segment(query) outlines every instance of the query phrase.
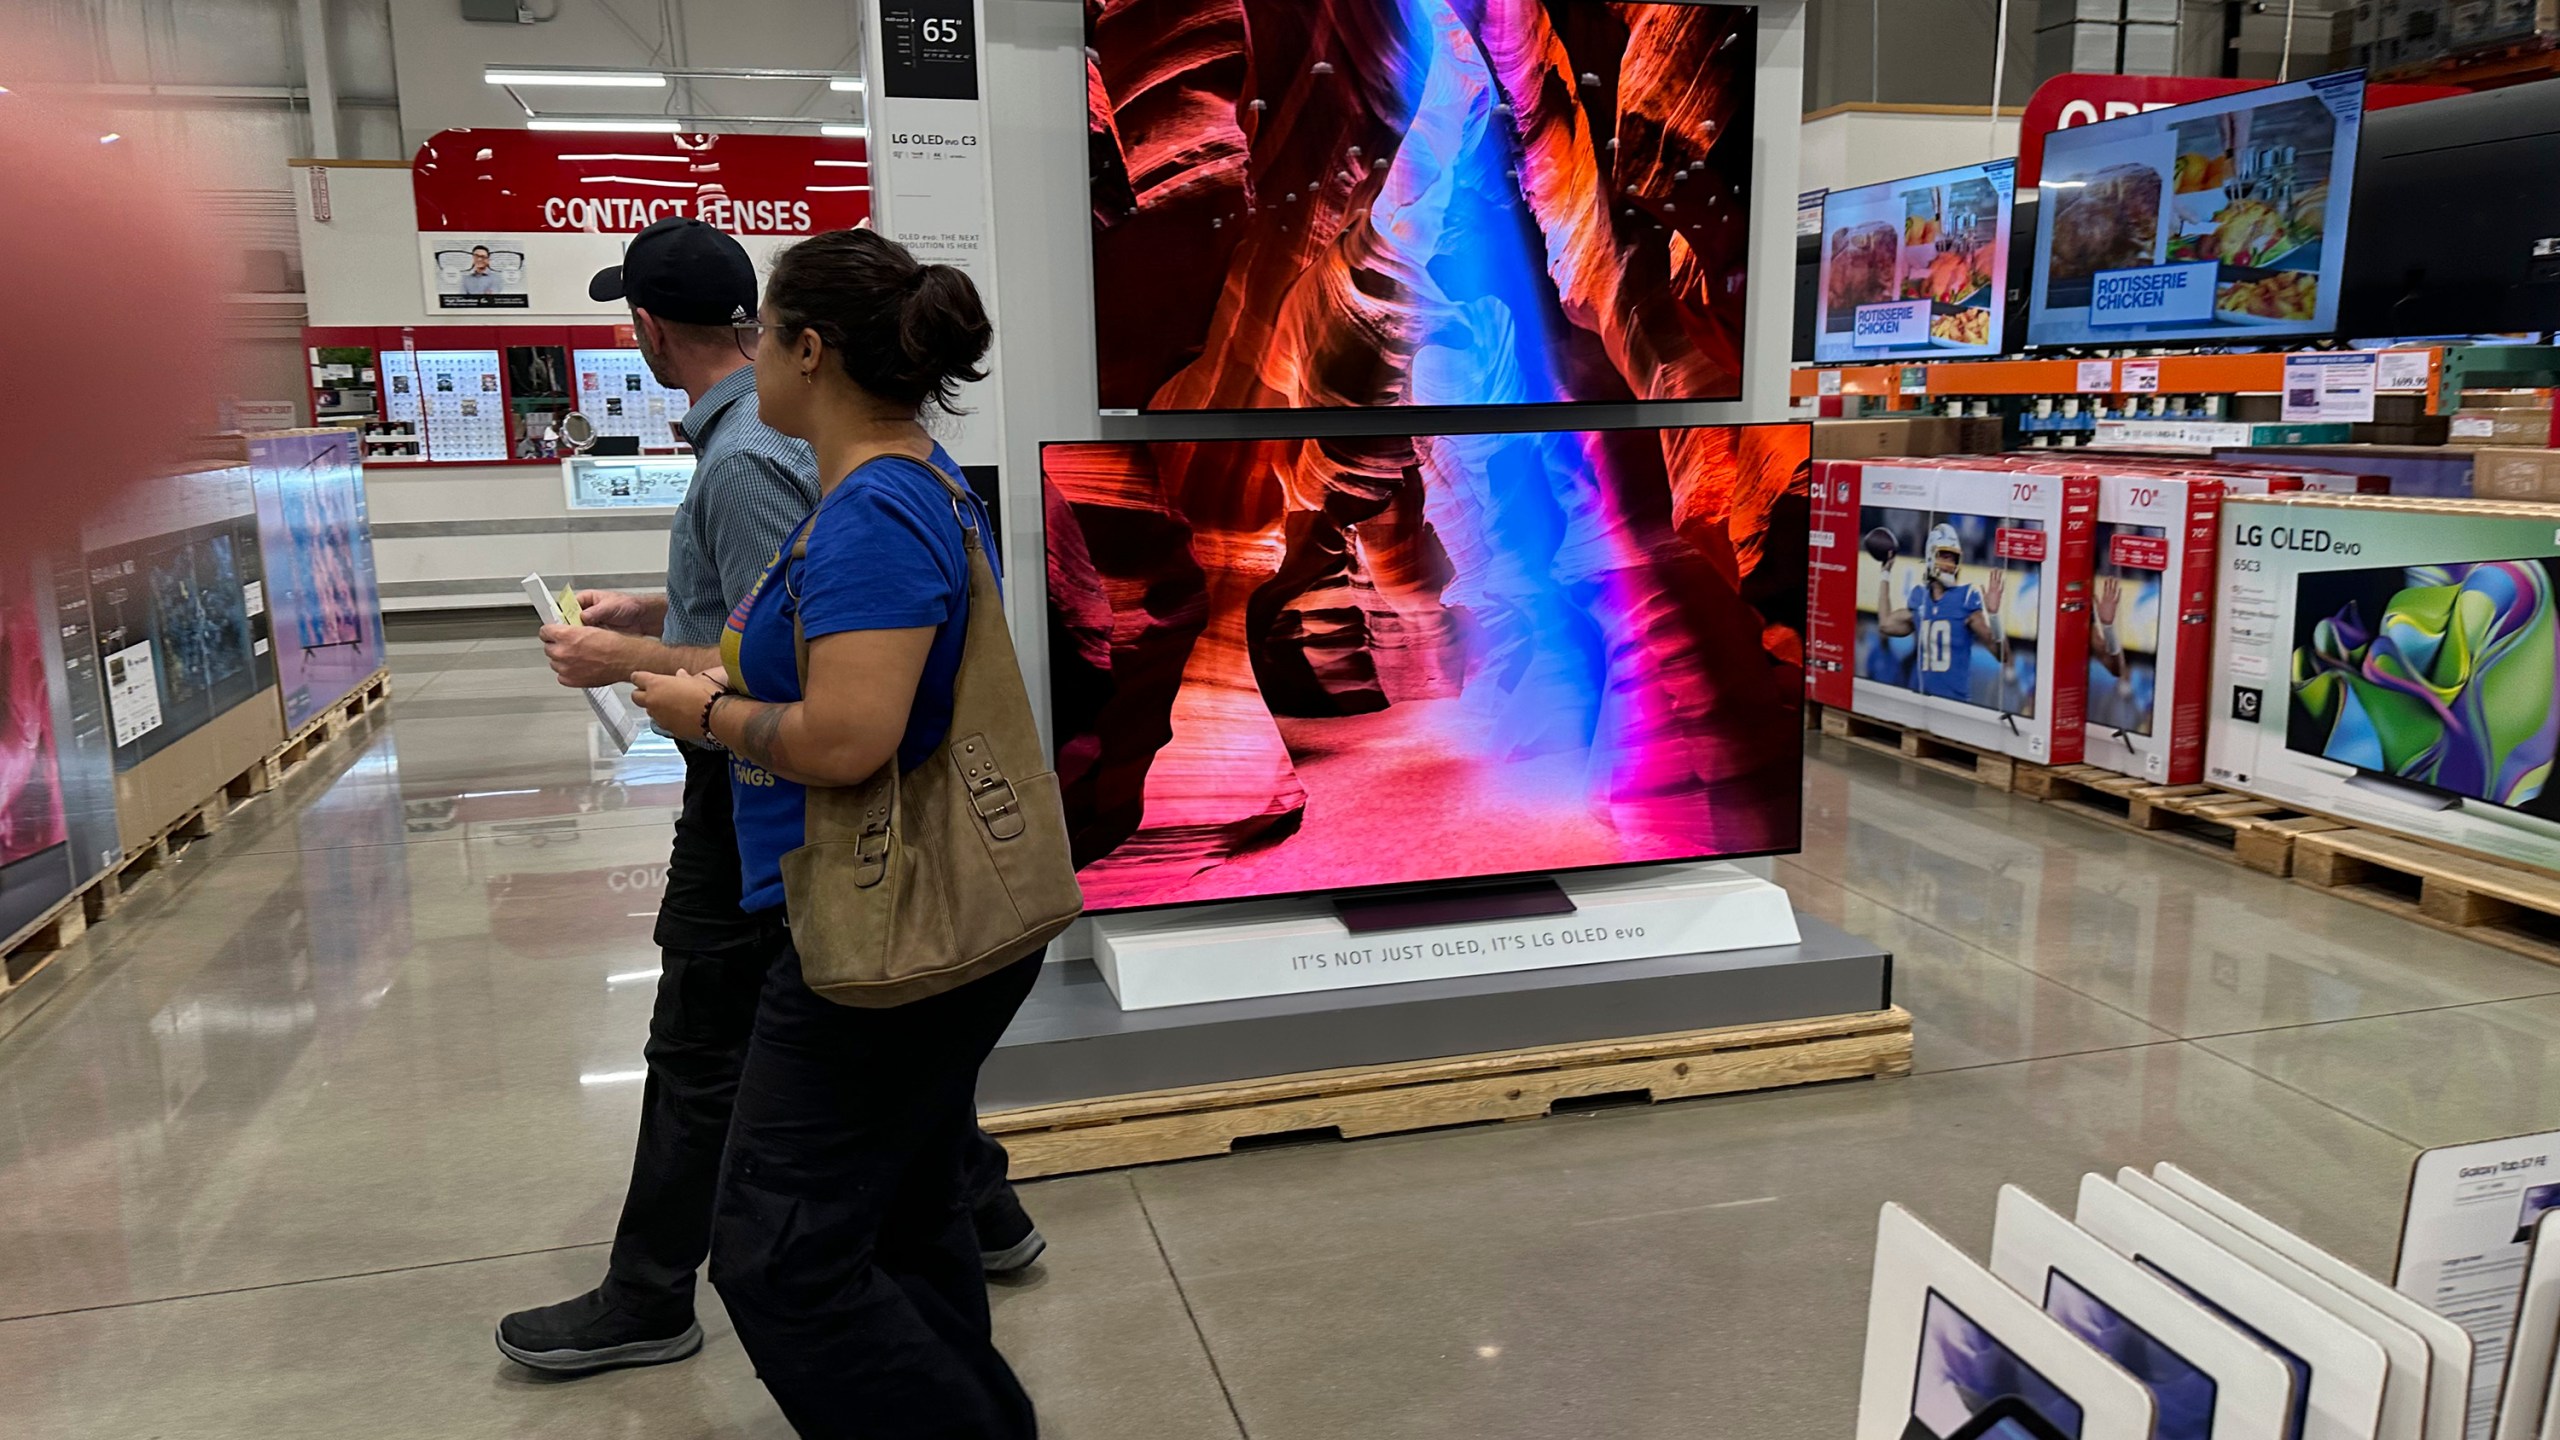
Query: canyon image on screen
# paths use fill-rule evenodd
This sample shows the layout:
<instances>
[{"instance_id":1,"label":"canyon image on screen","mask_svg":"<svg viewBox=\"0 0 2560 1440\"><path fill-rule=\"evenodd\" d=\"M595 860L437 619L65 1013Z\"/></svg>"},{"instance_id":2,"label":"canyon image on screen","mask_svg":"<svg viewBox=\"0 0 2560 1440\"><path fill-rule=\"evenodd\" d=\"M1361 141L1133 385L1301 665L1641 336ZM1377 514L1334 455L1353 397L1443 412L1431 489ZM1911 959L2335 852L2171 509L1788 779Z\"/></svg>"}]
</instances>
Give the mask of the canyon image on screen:
<instances>
[{"instance_id":1,"label":"canyon image on screen","mask_svg":"<svg viewBox=\"0 0 2560 1440\"><path fill-rule=\"evenodd\" d=\"M1106 413L1735 399L1740 397L1756 30L1750 7L1581 0L1098 0L1087 5L1087 78L1099 404Z\"/></svg>"},{"instance_id":2,"label":"canyon image on screen","mask_svg":"<svg viewBox=\"0 0 2560 1440\"><path fill-rule=\"evenodd\" d=\"M1792 850L1799 840L1808 498L1807 428L1800 425L1240 441L1055 443L1042 448L1052 719L1081 885L1094 911Z\"/></svg>"}]
</instances>

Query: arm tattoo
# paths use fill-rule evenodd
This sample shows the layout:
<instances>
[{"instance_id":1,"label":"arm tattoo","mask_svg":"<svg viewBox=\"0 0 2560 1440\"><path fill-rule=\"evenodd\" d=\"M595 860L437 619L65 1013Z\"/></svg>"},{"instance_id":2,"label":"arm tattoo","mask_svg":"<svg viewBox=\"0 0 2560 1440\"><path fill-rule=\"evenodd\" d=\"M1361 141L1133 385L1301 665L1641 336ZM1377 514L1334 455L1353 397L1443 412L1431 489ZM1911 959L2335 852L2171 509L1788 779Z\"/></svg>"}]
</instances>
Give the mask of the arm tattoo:
<instances>
[{"instance_id":1,"label":"arm tattoo","mask_svg":"<svg viewBox=\"0 0 2560 1440\"><path fill-rule=\"evenodd\" d=\"M779 772L779 765L775 757L781 724L788 705L769 703L756 707L745 721L734 749L740 754L763 769Z\"/></svg>"}]
</instances>

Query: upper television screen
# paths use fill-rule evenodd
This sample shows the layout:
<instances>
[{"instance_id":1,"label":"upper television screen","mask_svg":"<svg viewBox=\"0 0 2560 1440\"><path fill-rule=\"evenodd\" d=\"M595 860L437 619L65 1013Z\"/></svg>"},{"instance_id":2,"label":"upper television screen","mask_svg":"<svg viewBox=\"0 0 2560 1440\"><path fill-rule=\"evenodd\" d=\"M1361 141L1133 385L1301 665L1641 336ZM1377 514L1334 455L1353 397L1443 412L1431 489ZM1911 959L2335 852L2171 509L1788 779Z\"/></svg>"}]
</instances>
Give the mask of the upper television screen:
<instances>
[{"instance_id":1,"label":"upper television screen","mask_svg":"<svg viewBox=\"0 0 2560 1440\"><path fill-rule=\"evenodd\" d=\"M1245 0L1216 9L1167 4L1088 5L1088 99L1099 404L1106 413L1740 398L1756 41L1755 11L1744 6L1541 0L1494 6L1433 0Z\"/></svg>"},{"instance_id":2,"label":"upper television screen","mask_svg":"<svg viewBox=\"0 0 2560 1440\"><path fill-rule=\"evenodd\" d=\"M1988 356L2002 351L2016 160L2010 159L1829 193L1822 202L1822 245L1814 359L1825 362L1877 361L1900 356Z\"/></svg>"},{"instance_id":3,"label":"upper television screen","mask_svg":"<svg viewBox=\"0 0 2560 1440\"><path fill-rule=\"evenodd\" d=\"M1807 428L1775 426L1245 441L1053 444L1043 447L1053 720L1060 776L1087 907L1097 911L1790 850L1799 841L1803 630L1807 576Z\"/></svg>"},{"instance_id":4,"label":"upper television screen","mask_svg":"<svg viewBox=\"0 0 2560 1440\"><path fill-rule=\"evenodd\" d=\"M2336 331L2355 158L2365 99L2365 73L2351 71L2055 132L2047 140L2027 339L2034 346L2142 344L2177 338L2235 346Z\"/></svg>"},{"instance_id":5,"label":"upper television screen","mask_svg":"<svg viewBox=\"0 0 2560 1440\"><path fill-rule=\"evenodd\" d=\"M2555 559L2534 559L2316 572L2298 578L2286 748L2547 820L2560 820L2560 796L2549 784L2560 740L2560 699L2555 699L2555 676L2560 674L2560 616L2555 616Z\"/></svg>"}]
</instances>

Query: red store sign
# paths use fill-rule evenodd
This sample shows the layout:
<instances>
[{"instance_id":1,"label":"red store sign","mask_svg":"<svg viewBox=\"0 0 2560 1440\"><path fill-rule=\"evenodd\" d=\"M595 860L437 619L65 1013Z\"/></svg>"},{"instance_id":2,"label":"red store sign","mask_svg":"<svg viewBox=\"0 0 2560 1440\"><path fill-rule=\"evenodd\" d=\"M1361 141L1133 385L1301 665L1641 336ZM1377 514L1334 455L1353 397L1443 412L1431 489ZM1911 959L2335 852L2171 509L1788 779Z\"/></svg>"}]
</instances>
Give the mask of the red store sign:
<instances>
[{"instance_id":1,"label":"red store sign","mask_svg":"<svg viewBox=\"0 0 2560 1440\"><path fill-rule=\"evenodd\" d=\"M855 226L870 215L868 153L862 139L757 134L671 135L462 129L442 131L419 148L412 166L417 225L421 233L554 233L629 234L669 216L691 216L740 236L800 236Z\"/></svg>"},{"instance_id":2,"label":"red store sign","mask_svg":"<svg viewBox=\"0 0 2560 1440\"><path fill-rule=\"evenodd\" d=\"M2021 119L2019 164L2016 183L2021 188L2038 185L2046 136L2056 131L2270 86L2271 81L2196 77L2069 73L2045 81L2032 96ZM2367 86L2367 109L2377 110L2465 93L2457 87L2379 84Z\"/></svg>"}]
</instances>

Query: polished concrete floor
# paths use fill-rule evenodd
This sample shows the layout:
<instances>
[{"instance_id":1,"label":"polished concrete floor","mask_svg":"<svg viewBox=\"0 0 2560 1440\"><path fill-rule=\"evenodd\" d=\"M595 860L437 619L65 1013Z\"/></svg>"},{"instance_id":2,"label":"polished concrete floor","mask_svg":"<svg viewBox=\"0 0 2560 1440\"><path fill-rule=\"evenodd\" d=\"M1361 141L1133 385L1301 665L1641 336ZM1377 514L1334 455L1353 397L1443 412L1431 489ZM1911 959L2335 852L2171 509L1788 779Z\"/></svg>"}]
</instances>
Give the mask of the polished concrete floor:
<instances>
[{"instance_id":1,"label":"polished concrete floor","mask_svg":"<svg viewBox=\"0 0 2560 1440\"><path fill-rule=\"evenodd\" d=\"M1027 1282L998 1288L1000 1333L1055 1435L1069 1440L1600 1437L1616 1440L1835 1440L1849 1431L1875 1208L1897 1198L1979 1251L2001 1181L2062 1200L2084 1170L2172 1158L2373 1270L2388 1269L2407 1166L2420 1146L2560 1124L2560 971L2016 800L1814 741L1806 853L1777 867L1801 907L1891 947L1920 1039L1912 1078L1596 1113L1518 1125L1286 1149L1027 1186L1055 1249ZM549 1383L502 1363L487 1338L499 1312L572 1294L598 1277L627 1165L655 960L647 939L677 786L673 757L600 753L581 700L552 686L529 641L424 630L395 646L391 718L228 826L0 1013L0 1435L15 1437L785 1437L717 1311L706 1352L682 1366Z\"/></svg>"}]
</instances>

